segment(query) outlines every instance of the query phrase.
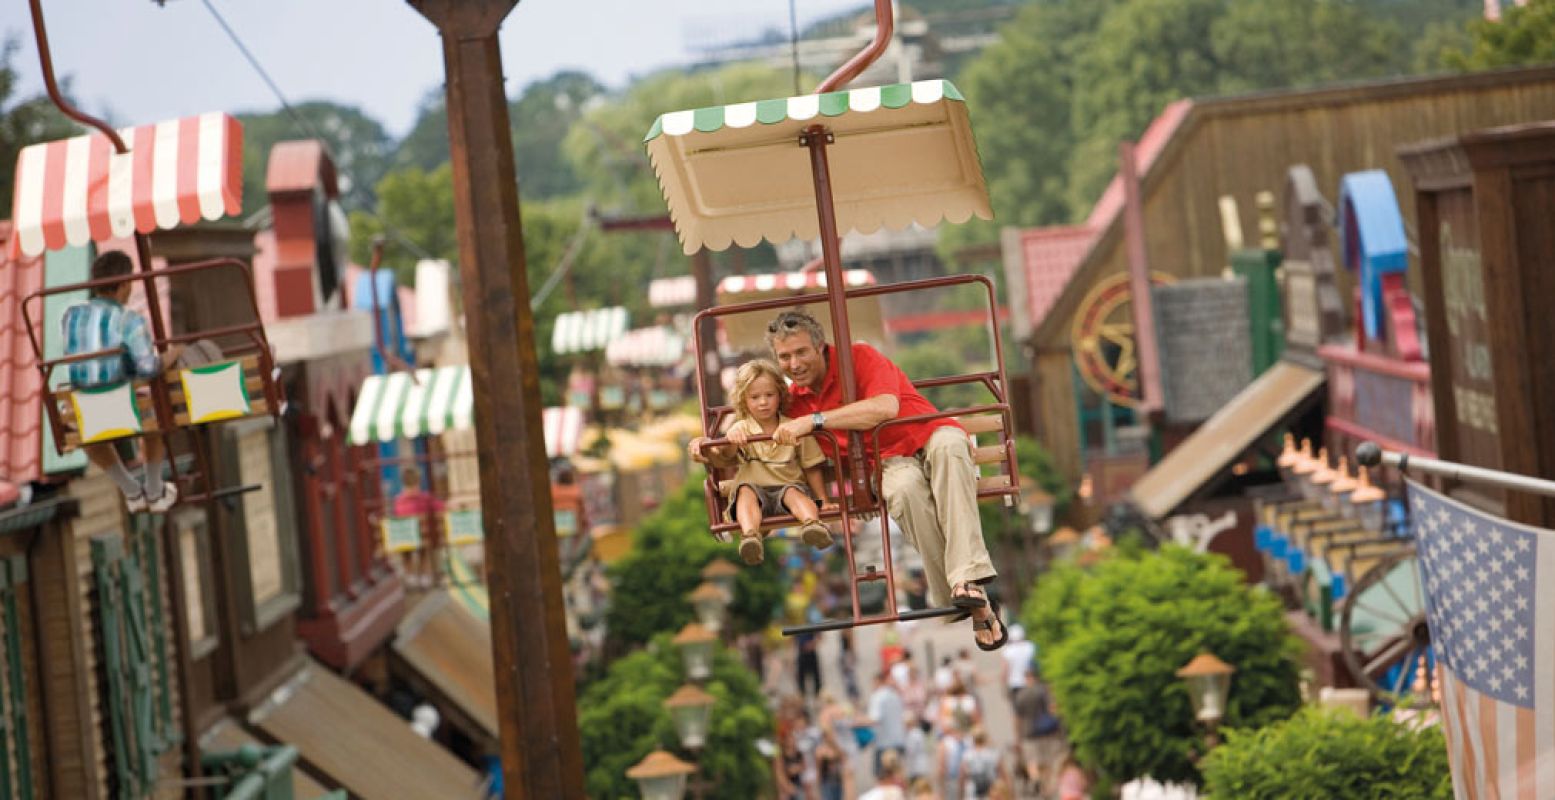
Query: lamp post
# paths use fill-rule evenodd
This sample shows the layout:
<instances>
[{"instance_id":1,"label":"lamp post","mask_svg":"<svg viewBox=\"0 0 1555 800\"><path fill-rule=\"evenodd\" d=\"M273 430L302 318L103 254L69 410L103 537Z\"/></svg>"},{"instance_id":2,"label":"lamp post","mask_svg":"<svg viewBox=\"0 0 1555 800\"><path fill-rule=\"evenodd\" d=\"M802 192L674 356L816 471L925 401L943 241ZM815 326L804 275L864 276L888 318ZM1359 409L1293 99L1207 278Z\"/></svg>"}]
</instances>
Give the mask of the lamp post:
<instances>
[{"instance_id":1,"label":"lamp post","mask_svg":"<svg viewBox=\"0 0 1555 800\"><path fill-rule=\"evenodd\" d=\"M1209 652L1203 651L1175 673L1187 684L1195 720L1206 727L1206 746L1212 748L1218 744L1216 729L1224 715L1228 698L1230 681L1235 669Z\"/></svg>"},{"instance_id":2,"label":"lamp post","mask_svg":"<svg viewBox=\"0 0 1555 800\"><path fill-rule=\"evenodd\" d=\"M1052 530L1054 506L1054 498L1039 487L1033 486L1022 495L1021 511L1029 517L1032 534L1042 535Z\"/></svg>"},{"instance_id":3,"label":"lamp post","mask_svg":"<svg viewBox=\"0 0 1555 800\"><path fill-rule=\"evenodd\" d=\"M714 697L691 683L681 687L664 702L665 707L670 711L681 745L692 753L695 760L706 743L710 726L710 714L715 701ZM694 797L701 798L710 787L700 774L700 763L693 763L694 773L688 784Z\"/></svg>"},{"instance_id":4,"label":"lamp post","mask_svg":"<svg viewBox=\"0 0 1555 800\"><path fill-rule=\"evenodd\" d=\"M727 560L720 557L713 560L702 570L701 575L705 580L714 584L731 599L734 595L736 577L739 573L739 568Z\"/></svg>"},{"instance_id":5,"label":"lamp post","mask_svg":"<svg viewBox=\"0 0 1555 800\"><path fill-rule=\"evenodd\" d=\"M710 713L716 698L692 684L684 684L663 703L670 712L679 738L683 747L694 752L699 751L706 741L709 729Z\"/></svg>"},{"instance_id":6,"label":"lamp post","mask_svg":"<svg viewBox=\"0 0 1555 800\"><path fill-rule=\"evenodd\" d=\"M688 776L695 772L695 767L680 760L666 751L656 750L625 772L627 777L637 782L643 800L680 800L684 795Z\"/></svg>"},{"instance_id":7,"label":"lamp post","mask_svg":"<svg viewBox=\"0 0 1555 800\"><path fill-rule=\"evenodd\" d=\"M673 639L672 643L680 648L687 677L695 681L703 681L711 676L711 665L714 644L718 637L698 623L693 622L686 625Z\"/></svg>"},{"instance_id":8,"label":"lamp post","mask_svg":"<svg viewBox=\"0 0 1555 800\"><path fill-rule=\"evenodd\" d=\"M724 613L731 599L722 589L710 581L704 581L688 596L702 625L715 635L721 631Z\"/></svg>"}]
</instances>

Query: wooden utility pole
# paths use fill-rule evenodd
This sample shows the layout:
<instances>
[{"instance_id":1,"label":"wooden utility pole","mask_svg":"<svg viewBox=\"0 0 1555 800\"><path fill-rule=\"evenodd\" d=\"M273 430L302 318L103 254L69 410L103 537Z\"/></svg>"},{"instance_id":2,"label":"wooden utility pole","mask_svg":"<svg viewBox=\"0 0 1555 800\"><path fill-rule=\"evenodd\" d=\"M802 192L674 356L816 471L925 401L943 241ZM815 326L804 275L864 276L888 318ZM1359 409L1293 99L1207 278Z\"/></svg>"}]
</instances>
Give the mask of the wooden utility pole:
<instances>
[{"instance_id":1,"label":"wooden utility pole","mask_svg":"<svg viewBox=\"0 0 1555 800\"><path fill-rule=\"evenodd\" d=\"M497 31L518 0L410 0L410 4L437 27L443 42L454 195L463 294L474 395L486 560L505 797L583 799L583 770L544 440L532 315L529 306L516 177Z\"/></svg>"}]
</instances>

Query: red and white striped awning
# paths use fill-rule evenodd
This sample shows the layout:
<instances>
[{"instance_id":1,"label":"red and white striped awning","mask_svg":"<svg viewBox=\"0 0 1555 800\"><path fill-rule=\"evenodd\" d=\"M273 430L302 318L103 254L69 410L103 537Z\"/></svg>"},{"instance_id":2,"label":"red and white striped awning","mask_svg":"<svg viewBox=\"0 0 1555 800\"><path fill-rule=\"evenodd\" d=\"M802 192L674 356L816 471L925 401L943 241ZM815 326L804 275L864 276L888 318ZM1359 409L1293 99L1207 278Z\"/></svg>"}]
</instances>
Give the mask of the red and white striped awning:
<instances>
[{"instance_id":1,"label":"red and white striped awning","mask_svg":"<svg viewBox=\"0 0 1555 800\"><path fill-rule=\"evenodd\" d=\"M241 210L242 164L242 136L240 123L228 114L215 112L119 130L129 152L119 156L107 138L98 133L27 146L18 155L13 204L15 231L11 252L33 257L47 250L129 236L235 214Z\"/></svg>"},{"instance_id":2,"label":"red and white striped awning","mask_svg":"<svg viewBox=\"0 0 1555 800\"><path fill-rule=\"evenodd\" d=\"M665 325L631 330L607 346L606 359L611 365L631 367L666 367L676 364L684 358L687 350L687 339L681 334Z\"/></svg>"},{"instance_id":3,"label":"red and white striped awning","mask_svg":"<svg viewBox=\"0 0 1555 800\"><path fill-rule=\"evenodd\" d=\"M728 276L719 283L718 290L719 295L732 294L762 293L786 290L798 293L827 288L825 271L815 271L751 275ZM845 271L844 276L848 286L853 287L872 285L877 281L869 270L855 269Z\"/></svg>"},{"instance_id":4,"label":"red and white striped awning","mask_svg":"<svg viewBox=\"0 0 1555 800\"><path fill-rule=\"evenodd\" d=\"M575 407L548 407L542 410L542 418L547 457L552 458L574 456L580 448L584 424L584 416L582 410Z\"/></svg>"},{"instance_id":5,"label":"red and white striped awning","mask_svg":"<svg viewBox=\"0 0 1555 800\"><path fill-rule=\"evenodd\" d=\"M649 302L653 308L670 308L694 306L696 301L696 288L695 279L689 275L676 277L655 279L649 283Z\"/></svg>"}]
</instances>

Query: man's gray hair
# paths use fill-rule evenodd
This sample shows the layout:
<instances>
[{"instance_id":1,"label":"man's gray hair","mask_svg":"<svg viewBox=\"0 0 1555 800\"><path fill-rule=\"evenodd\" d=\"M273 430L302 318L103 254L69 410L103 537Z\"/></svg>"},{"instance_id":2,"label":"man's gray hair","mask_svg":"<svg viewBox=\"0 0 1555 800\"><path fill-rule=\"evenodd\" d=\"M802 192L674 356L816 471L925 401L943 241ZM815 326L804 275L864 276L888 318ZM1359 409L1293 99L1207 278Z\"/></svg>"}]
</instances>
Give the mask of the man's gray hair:
<instances>
[{"instance_id":1,"label":"man's gray hair","mask_svg":"<svg viewBox=\"0 0 1555 800\"><path fill-rule=\"evenodd\" d=\"M825 330L813 316L801 308L796 308L781 313L769 323L765 337L766 344L771 351L776 341L787 338L801 332L808 333L814 346L818 349L826 344Z\"/></svg>"}]
</instances>

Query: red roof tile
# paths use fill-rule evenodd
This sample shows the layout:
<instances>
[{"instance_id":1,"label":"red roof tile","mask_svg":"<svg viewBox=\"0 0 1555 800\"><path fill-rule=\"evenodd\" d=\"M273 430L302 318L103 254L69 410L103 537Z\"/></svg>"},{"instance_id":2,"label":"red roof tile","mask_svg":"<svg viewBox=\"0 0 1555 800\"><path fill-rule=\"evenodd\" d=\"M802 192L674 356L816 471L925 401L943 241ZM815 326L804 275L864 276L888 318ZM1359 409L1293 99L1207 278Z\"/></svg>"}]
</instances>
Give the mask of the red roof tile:
<instances>
[{"instance_id":1,"label":"red roof tile","mask_svg":"<svg viewBox=\"0 0 1555 800\"><path fill-rule=\"evenodd\" d=\"M1031 329L1036 330L1056 302L1096 241L1120 216L1123 204L1122 180L1116 175L1109 183L1084 223L1078 226L1057 226L1024 230L1020 235L1022 257L1025 265L1027 294ZM1172 136L1187 117L1193 106L1193 100L1185 99L1170 103L1145 131L1136 148L1139 175L1143 179Z\"/></svg>"},{"instance_id":2,"label":"red roof tile","mask_svg":"<svg viewBox=\"0 0 1555 800\"><path fill-rule=\"evenodd\" d=\"M14 260L0 255L0 479L14 484L29 481L39 476L41 460L41 412L40 391L42 380L37 368L21 312L21 302L29 294L43 287L44 258L25 258ZM0 254L9 252L9 239L13 232L10 221L0 221Z\"/></svg>"},{"instance_id":3,"label":"red roof tile","mask_svg":"<svg viewBox=\"0 0 1555 800\"><path fill-rule=\"evenodd\" d=\"M1026 272L1026 286L1030 325L1033 329L1039 325L1063 291L1069 280L1081 263L1096 239L1095 231L1088 226L1055 226L1021 231L1020 245Z\"/></svg>"}]
</instances>

